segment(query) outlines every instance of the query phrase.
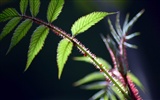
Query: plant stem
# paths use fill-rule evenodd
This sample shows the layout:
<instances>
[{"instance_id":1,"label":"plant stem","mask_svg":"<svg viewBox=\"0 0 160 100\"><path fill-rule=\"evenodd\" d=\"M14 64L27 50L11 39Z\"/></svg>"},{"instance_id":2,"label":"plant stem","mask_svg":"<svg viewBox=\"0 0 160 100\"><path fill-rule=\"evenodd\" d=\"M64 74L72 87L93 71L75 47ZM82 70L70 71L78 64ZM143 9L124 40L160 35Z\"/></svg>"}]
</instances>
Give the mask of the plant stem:
<instances>
[{"instance_id":1,"label":"plant stem","mask_svg":"<svg viewBox=\"0 0 160 100\"><path fill-rule=\"evenodd\" d=\"M60 36L64 38L66 38L75 44L75 45L84 55L89 57L96 66L96 68L97 68L107 76L117 88L119 90L123 93L124 97L126 97L126 99L131 99L128 94L129 93L126 93L116 81L109 73L107 69L103 66L102 65L96 58L96 56L94 56L94 54L90 52L87 48L74 37L71 36L67 33L61 29L51 24L45 22L36 18L25 15L20 16L25 19L30 19L34 22L40 25L43 25L47 27L55 33Z\"/></svg>"}]
</instances>

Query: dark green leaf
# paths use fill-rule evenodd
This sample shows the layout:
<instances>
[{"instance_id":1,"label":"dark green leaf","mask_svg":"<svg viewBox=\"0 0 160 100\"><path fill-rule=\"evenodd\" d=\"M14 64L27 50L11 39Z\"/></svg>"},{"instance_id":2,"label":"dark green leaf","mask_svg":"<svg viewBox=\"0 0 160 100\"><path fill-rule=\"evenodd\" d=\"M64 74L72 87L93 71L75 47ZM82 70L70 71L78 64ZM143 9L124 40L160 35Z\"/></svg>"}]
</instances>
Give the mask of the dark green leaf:
<instances>
[{"instance_id":1,"label":"dark green leaf","mask_svg":"<svg viewBox=\"0 0 160 100\"><path fill-rule=\"evenodd\" d=\"M68 58L68 57L71 53L73 45L74 44L67 39L62 39L59 44L57 50L57 57L58 71L58 78L60 79L64 66Z\"/></svg>"},{"instance_id":2,"label":"dark green leaf","mask_svg":"<svg viewBox=\"0 0 160 100\"><path fill-rule=\"evenodd\" d=\"M97 60L105 67L107 67L105 68L109 70L111 67L111 65L105 60L103 58L97 57ZM81 56L83 57L74 57L73 59L77 61L83 61L89 63L93 64L92 63L92 62L89 57L85 57Z\"/></svg>"},{"instance_id":3,"label":"dark green leaf","mask_svg":"<svg viewBox=\"0 0 160 100\"><path fill-rule=\"evenodd\" d=\"M8 8L4 10L0 15L0 22L3 22L11 19L15 17L19 17L19 15L17 11L13 8Z\"/></svg>"},{"instance_id":4,"label":"dark green leaf","mask_svg":"<svg viewBox=\"0 0 160 100\"><path fill-rule=\"evenodd\" d=\"M49 32L49 29L46 27L42 25L40 25L34 32L31 38L30 45L29 46L28 57L26 66L25 71L27 70L30 65L32 61L42 48L44 44L46 38Z\"/></svg>"},{"instance_id":5,"label":"dark green leaf","mask_svg":"<svg viewBox=\"0 0 160 100\"><path fill-rule=\"evenodd\" d=\"M20 3L20 10L22 14L25 14L28 4L28 0L21 0Z\"/></svg>"},{"instance_id":6,"label":"dark green leaf","mask_svg":"<svg viewBox=\"0 0 160 100\"><path fill-rule=\"evenodd\" d=\"M128 74L127 72L127 76L129 76L129 77L140 89L144 91L145 90L144 87L138 78L133 74L129 72Z\"/></svg>"},{"instance_id":7,"label":"dark green leaf","mask_svg":"<svg viewBox=\"0 0 160 100\"><path fill-rule=\"evenodd\" d=\"M90 28L90 27L94 25L108 15L113 14L115 13L100 12L94 12L92 13L91 13L78 19L72 26L71 31L72 31L72 35L74 36L83 32Z\"/></svg>"},{"instance_id":8,"label":"dark green leaf","mask_svg":"<svg viewBox=\"0 0 160 100\"><path fill-rule=\"evenodd\" d=\"M82 88L88 90L92 90L103 89L107 87L108 83L105 81L100 81L102 82L97 82L86 85L83 85Z\"/></svg>"},{"instance_id":9,"label":"dark green leaf","mask_svg":"<svg viewBox=\"0 0 160 100\"><path fill-rule=\"evenodd\" d=\"M90 98L89 100L96 100L103 96L106 92L106 91L107 90L103 89L99 91Z\"/></svg>"},{"instance_id":10,"label":"dark green leaf","mask_svg":"<svg viewBox=\"0 0 160 100\"><path fill-rule=\"evenodd\" d=\"M51 0L48 7L47 16L48 22L52 23L55 19L56 20L60 13L63 7L64 1L65 0Z\"/></svg>"},{"instance_id":11,"label":"dark green leaf","mask_svg":"<svg viewBox=\"0 0 160 100\"><path fill-rule=\"evenodd\" d=\"M2 33L0 35L0 40L1 40L15 28L20 21L22 19L20 17L16 17L12 19L5 25L5 27L3 29Z\"/></svg>"},{"instance_id":12,"label":"dark green leaf","mask_svg":"<svg viewBox=\"0 0 160 100\"><path fill-rule=\"evenodd\" d=\"M40 0L30 0L30 11L33 17L36 17L37 13L38 14L40 6Z\"/></svg>"},{"instance_id":13,"label":"dark green leaf","mask_svg":"<svg viewBox=\"0 0 160 100\"><path fill-rule=\"evenodd\" d=\"M74 86L78 86L92 81L99 80L105 80L105 78L103 74L99 72L94 72L92 73L91 73L87 75L81 79L74 83Z\"/></svg>"},{"instance_id":14,"label":"dark green leaf","mask_svg":"<svg viewBox=\"0 0 160 100\"><path fill-rule=\"evenodd\" d=\"M10 46L7 52L8 54L12 48L19 42L20 42L20 41L26 34L32 25L32 20L28 19L27 19L24 21L16 28L11 40Z\"/></svg>"}]
</instances>

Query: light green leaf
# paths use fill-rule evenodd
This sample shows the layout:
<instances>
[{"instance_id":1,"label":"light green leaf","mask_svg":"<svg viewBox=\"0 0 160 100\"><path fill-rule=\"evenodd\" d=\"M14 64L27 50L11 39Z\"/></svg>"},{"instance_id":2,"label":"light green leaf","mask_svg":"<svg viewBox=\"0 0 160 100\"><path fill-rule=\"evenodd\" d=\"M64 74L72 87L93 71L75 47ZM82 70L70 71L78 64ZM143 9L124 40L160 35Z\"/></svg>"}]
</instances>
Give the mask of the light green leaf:
<instances>
[{"instance_id":1,"label":"light green leaf","mask_svg":"<svg viewBox=\"0 0 160 100\"><path fill-rule=\"evenodd\" d=\"M113 86L111 88L117 96L118 96L119 100L125 100L125 98L123 94L121 93L123 92L118 91L117 87Z\"/></svg>"},{"instance_id":2,"label":"light green leaf","mask_svg":"<svg viewBox=\"0 0 160 100\"><path fill-rule=\"evenodd\" d=\"M92 96L89 100L97 100L98 99L106 93L106 91L107 90L103 89L99 91Z\"/></svg>"},{"instance_id":3,"label":"light green leaf","mask_svg":"<svg viewBox=\"0 0 160 100\"><path fill-rule=\"evenodd\" d=\"M128 77L129 75L129 77L140 89L144 91L146 89L144 87L138 78L132 73L128 72L127 75Z\"/></svg>"},{"instance_id":4,"label":"light green leaf","mask_svg":"<svg viewBox=\"0 0 160 100\"><path fill-rule=\"evenodd\" d=\"M20 17L16 17L12 19L5 25L5 27L3 29L2 33L0 35L0 40L1 40L13 30L17 25L20 21L22 19Z\"/></svg>"},{"instance_id":5,"label":"light green leaf","mask_svg":"<svg viewBox=\"0 0 160 100\"><path fill-rule=\"evenodd\" d=\"M94 72L92 73L91 73L87 75L81 79L74 83L74 86L79 86L86 83L97 80L105 80L105 78L103 74L99 72Z\"/></svg>"},{"instance_id":6,"label":"light green leaf","mask_svg":"<svg viewBox=\"0 0 160 100\"><path fill-rule=\"evenodd\" d=\"M109 70L111 67L111 65L105 60L103 58L97 57L98 61L105 67L107 67L105 68ZM73 59L77 61L83 61L89 63L93 64L92 63L92 62L89 57L85 57L81 56L83 57L74 57Z\"/></svg>"},{"instance_id":7,"label":"light green leaf","mask_svg":"<svg viewBox=\"0 0 160 100\"><path fill-rule=\"evenodd\" d=\"M20 16L17 11L13 8L9 8L5 9L1 14L0 12L0 22L3 22L11 19L15 17L19 17Z\"/></svg>"},{"instance_id":8,"label":"light green leaf","mask_svg":"<svg viewBox=\"0 0 160 100\"><path fill-rule=\"evenodd\" d=\"M131 48L136 49L139 48L135 45L125 42L124 43L125 46Z\"/></svg>"},{"instance_id":9,"label":"light green leaf","mask_svg":"<svg viewBox=\"0 0 160 100\"><path fill-rule=\"evenodd\" d=\"M86 85L83 85L81 88L88 90L92 90L103 89L107 87L108 83L105 81L100 81L102 82L97 82Z\"/></svg>"},{"instance_id":10,"label":"light green leaf","mask_svg":"<svg viewBox=\"0 0 160 100\"><path fill-rule=\"evenodd\" d=\"M94 25L108 15L113 14L115 13L100 12L94 12L92 13L91 13L78 19L72 26L71 31L72 31L72 35L74 36L83 32L90 28L90 27Z\"/></svg>"},{"instance_id":11,"label":"light green leaf","mask_svg":"<svg viewBox=\"0 0 160 100\"><path fill-rule=\"evenodd\" d=\"M136 33L133 33L129 35L128 35L124 38L128 40L131 39L136 36L140 35L140 33L138 32L134 32Z\"/></svg>"},{"instance_id":12,"label":"light green leaf","mask_svg":"<svg viewBox=\"0 0 160 100\"><path fill-rule=\"evenodd\" d=\"M38 14L40 6L40 0L30 0L29 4L30 2L30 11L33 17L36 17L37 13Z\"/></svg>"},{"instance_id":13,"label":"light green leaf","mask_svg":"<svg viewBox=\"0 0 160 100\"><path fill-rule=\"evenodd\" d=\"M24 21L16 28L12 37L10 45L8 50L7 53L9 53L12 48L19 42L20 42L20 41L26 34L32 25L32 20L28 19L27 19Z\"/></svg>"},{"instance_id":14,"label":"light green leaf","mask_svg":"<svg viewBox=\"0 0 160 100\"><path fill-rule=\"evenodd\" d=\"M63 7L64 1L65 0L51 0L48 7L47 16L48 22L52 23L55 19L56 20L60 13Z\"/></svg>"},{"instance_id":15,"label":"light green leaf","mask_svg":"<svg viewBox=\"0 0 160 100\"><path fill-rule=\"evenodd\" d=\"M73 45L74 44L67 39L62 39L59 44L57 50L57 57L58 71L58 78L60 79L64 66L68 58L68 57L71 53Z\"/></svg>"},{"instance_id":16,"label":"light green leaf","mask_svg":"<svg viewBox=\"0 0 160 100\"><path fill-rule=\"evenodd\" d=\"M108 98L107 94L104 94L104 100L109 100L109 96Z\"/></svg>"},{"instance_id":17,"label":"light green leaf","mask_svg":"<svg viewBox=\"0 0 160 100\"><path fill-rule=\"evenodd\" d=\"M122 37L123 33L120 25L120 13L118 13L116 17L116 21L115 26L116 26L116 30L119 36Z\"/></svg>"},{"instance_id":18,"label":"light green leaf","mask_svg":"<svg viewBox=\"0 0 160 100\"><path fill-rule=\"evenodd\" d=\"M22 14L25 14L28 4L28 0L21 0L20 3L20 10Z\"/></svg>"},{"instance_id":19,"label":"light green leaf","mask_svg":"<svg viewBox=\"0 0 160 100\"><path fill-rule=\"evenodd\" d=\"M42 25L40 25L34 32L32 35L29 47L28 56L27 62L25 70L26 71L30 65L32 61L42 48L44 44L46 38L49 32L49 29L46 27Z\"/></svg>"},{"instance_id":20,"label":"light green leaf","mask_svg":"<svg viewBox=\"0 0 160 100\"><path fill-rule=\"evenodd\" d=\"M115 95L111 94L110 95L110 100L117 100Z\"/></svg>"}]
</instances>

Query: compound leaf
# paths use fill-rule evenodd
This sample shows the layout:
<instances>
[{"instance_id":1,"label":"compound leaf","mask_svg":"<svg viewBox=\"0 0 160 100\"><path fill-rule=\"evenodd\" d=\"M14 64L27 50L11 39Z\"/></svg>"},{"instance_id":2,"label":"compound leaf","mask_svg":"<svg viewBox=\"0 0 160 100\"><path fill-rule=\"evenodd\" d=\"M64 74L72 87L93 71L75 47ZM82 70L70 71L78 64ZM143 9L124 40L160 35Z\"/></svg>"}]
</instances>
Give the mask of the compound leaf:
<instances>
[{"instance_id":1,"label":"compound leaf","mask_svg":"<svg viewBox=\"0 0 160 100\"><path fill-rule=\"evenodd\" d=\"M46 38L49 32L49 29L46 27L42 25L40 25L34 32L31 38L30 45L29 46L28 57L26 66L25 71L27 70L32 61L42 48L44 44Z\"/></svg>"},{"instance_id":2,"label":"compound leaf","mask_svg":"<svg viewBox=\"0 0 160 100\"><path fill-rule=\"evenodd\" d=\"M20 21L22 19L20 17L16 17L12 19L5 25L5 27L3 29L2 33L0 35L0 40L1 40L13 30L17 25Z\"/></svg>"},{"instance_id":3,"label":"compound leaf","mask_svg":"<svg viewBox=\"0 0 160 100\"><path fill-rule=\"evenodd\" d=\"M64 1L65 0L51 0L48 7L47 16L48 22L52 23L55 19L56 20L60 13L63 7Z\"/></svg>"},{"instance_id":4,"label":"compound leaf","mask_svg":"<svg viewBox=\"0 0 160 100\"><path fill-rule=\"evenodd\" d=\"M105 80L105 78L103 74L99 72L94 72L92 73L91 73L87 75L81 79L74 83L74 86L79 86L86 83L97 80Z\"/></svg>"},{"instance_id":5,"label":"compound leaf","mask_svg":"<svg viewBox=\"0 0 160 100\"><path fill-rule=\"evenodd\" d=\"M0 22L3 22L11 19L15 17L19 17L19 15L17 11L13 8L8 8L4 10L0 15Z\"/></svg>"},{"instance_id":6,"label":"compound leaf","mask_svg":"<svg viewBox=\"0 0 160 100\"><path fill-rule=\"evenodd\" d=\"M33 17L36 17L37 13L38 14L40 6L40 0L30 0L30 11Z\"/></svg>"},{"instance_id":7,"label":"compound leaf","mask_svg":"<svg viewBox=\"0 0 160 100\"><path fill-rule=\"evenodd\" d=\"M62 39L59 44L57 50L57 57L58 71L58 78L60 79L64 66L68 58L68 57L71 53L73 45L74 44L67 39Z\"/></svg>"},{"instance_id":8,"label":"compound leaf","mask_svg":"<svg viewBox=\"0 0 160 100\"><path fill-rule=\"evenodd\" d=\"M9 53L12 48L19 42L20 42L20 41L26 34L32 25L32 20L28 19L27 19L24 21L16 28L12 37L10 45L8 50L7 53Z\"/></svg>"},{"instance_id":9,"label":"compound leaf","mask_svg":"<svg viewBox=\"0 0 160 100\"><path fill-rule=\"evenodd\" d=\"M73 37L74 36L85 31L90 28L90 27L94 25L108 15L112 14L114 13L100 12L93 12L89 14L80 18L73 24L71 29L72 33Z\"/></svg>"},{"instance_id":10,"label":"compound leaf","mask_svg":"<svg viewBox=\"0 0 160 100\"><path fill-rule=\"evenodd\" d=\"M20 3L20 10L22 14L25 14L28 4L28 0L21 0Z\"/></svg>"}]
</instances>

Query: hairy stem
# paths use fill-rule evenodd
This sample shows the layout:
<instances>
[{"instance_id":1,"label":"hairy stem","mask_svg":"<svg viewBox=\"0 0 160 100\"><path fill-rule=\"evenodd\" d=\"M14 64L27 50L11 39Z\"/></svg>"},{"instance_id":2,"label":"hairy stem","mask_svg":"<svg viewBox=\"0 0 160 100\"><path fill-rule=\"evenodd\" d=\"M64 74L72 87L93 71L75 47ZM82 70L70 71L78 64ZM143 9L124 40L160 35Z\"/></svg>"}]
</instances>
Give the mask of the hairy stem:
<instances>
[{"instance_id":1,"label":"hairy stem","mask_svg":"<svg viewBox=\"0 0 160 100\"><path fill-rule=\"evenodd\" d=\"M130 99L130 98L124 89L121 88L121 87L117 82L109 73L107 69L97 60L95 55L92 53L81 43L74 37L71 36L67 33L61 29L51 24L45 22L36 18L25 15L20 16L25 19L30 19L34 22L40 25L43 25L47 27L55 33L60 36L64 38L66 38L75 44L75 45L84 55L89 57L92 61L95 66L96 64L96 68L97 68L107 76L117 88L119 90L123 93L124 97L126 97L126 99Z\"/></svg>"}]
</instances>

